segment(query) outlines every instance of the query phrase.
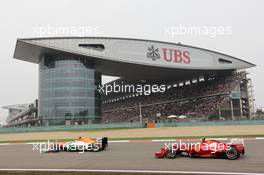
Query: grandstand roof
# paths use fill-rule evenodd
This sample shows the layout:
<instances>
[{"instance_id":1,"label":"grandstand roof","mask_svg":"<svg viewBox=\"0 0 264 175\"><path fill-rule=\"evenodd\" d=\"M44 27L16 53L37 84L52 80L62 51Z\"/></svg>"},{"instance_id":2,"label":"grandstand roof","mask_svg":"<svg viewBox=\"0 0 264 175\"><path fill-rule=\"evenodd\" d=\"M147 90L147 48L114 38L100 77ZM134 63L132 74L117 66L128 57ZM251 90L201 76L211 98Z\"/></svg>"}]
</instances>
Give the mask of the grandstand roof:
<instances>
[{"instance_id":1,"label":"grandstand roof","mask_svg":"<svg viewBox=\"0 0 264 175\"><path fill-rule=\"evenodd\" d=\"M4 109L16 109L21 110L26 108L32 103L27 103L23 104L18 104L6 106L1 107Z\"/></svg>"},{"instance_id":2,"label":"grandstand roof","mask_svg":"<svg viewBox=\"0 0 264 175\"><path fill-rule=\"evenodd\" d=\"M206 74L215 74L219 72L226 72L234 70L250 68L256 66L253 64L238 58L217 52L209 50L191 46L166 42L146 40L136 39L99 37L61 37L57 38L37 38L17 39L16 48L14 54L14 58L34 63L39 63L40 59L45 55L55 55L61 57L65 56L69 57L83 57L89 59L94 65L94 69L105 75L117 76L122 77L123 80L158 80L165 81L179 79L185 79L191 77L195 77Z\"/></svg>"}]
</instances>

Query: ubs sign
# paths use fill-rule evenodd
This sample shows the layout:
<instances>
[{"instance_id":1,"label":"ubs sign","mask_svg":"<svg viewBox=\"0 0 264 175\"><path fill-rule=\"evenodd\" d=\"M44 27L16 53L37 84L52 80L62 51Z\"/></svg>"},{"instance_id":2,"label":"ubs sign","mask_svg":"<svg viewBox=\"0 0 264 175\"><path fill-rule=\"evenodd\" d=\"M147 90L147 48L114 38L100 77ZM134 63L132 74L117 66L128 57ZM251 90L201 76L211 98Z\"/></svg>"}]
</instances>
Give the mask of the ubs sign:
<instances>
[{"instance_id":1,"label":"ubs sign","mask_svg":"<svg viewBox=\"0 0 264 175\"><path fill-rule=\"evenodd\" d=\"M148 47L146 55L149 59L150 57L153 61L157 61L155 60L162 58L163 60L164 61L173 63L177 63L188 64L191 62L191 56L189 51L185 50L176 49L162 48L161 49L157 48L156 49L153 45L149 47Z\"/></svg>"}]
</instances>

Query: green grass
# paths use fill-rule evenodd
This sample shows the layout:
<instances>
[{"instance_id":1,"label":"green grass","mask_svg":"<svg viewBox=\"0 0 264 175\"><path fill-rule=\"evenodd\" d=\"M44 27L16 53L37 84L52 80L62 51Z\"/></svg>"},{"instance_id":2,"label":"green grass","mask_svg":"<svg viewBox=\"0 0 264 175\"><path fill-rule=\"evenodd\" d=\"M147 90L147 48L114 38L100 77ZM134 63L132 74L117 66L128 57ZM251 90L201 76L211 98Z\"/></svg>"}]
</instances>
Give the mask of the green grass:
<instances>
[{"instance_id":1,"label":"green grass","mask_svg":"<svg viewBox=\"0 0 264 175\"><path fill-rule=\"evenodd\" d=\"M140 140L144 141L151 140L173 139L191 139L195 138L199 139L204 138L245 138L260 137L264 137L264 135L223 135L219 136L184 136L178 137L180 136L170 137L142 137L124 138L109 138L110 141L123 140ZM39 142L47 142L47 140L16 140L14 141L0 141L0 143L22 143ZM63 142L72 141L76 139L56 139L58 140L51 139L50 142Z\"/></svg>"}]
</instances>

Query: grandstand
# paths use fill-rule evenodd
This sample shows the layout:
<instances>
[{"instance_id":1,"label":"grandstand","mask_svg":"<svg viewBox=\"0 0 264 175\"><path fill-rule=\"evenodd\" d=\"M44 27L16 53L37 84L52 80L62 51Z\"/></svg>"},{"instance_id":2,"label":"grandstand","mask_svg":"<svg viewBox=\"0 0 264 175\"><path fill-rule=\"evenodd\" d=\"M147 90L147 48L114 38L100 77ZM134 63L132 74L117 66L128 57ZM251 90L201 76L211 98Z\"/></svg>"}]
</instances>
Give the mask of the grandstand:
<instances>
[{"instance_id":1,"label":"grandstand","mask_svg":"<svg viewBox=\"0 0 264 175\"><path fill-rule=\"evenodd\" d=\"M167 90L163 93L152 93L151 95L137 94L118 94L115 96L103 96L103 103L102 107L103 117L103 122L127 122L140 121L140 114L143 120L154 120L158 122L167 119L168 116L173 115L179 116L181 115L188 116L185 120L224 120L247 119L252 119L252 109L249 105L249 101L253 100L248 95L248 91L250 79L247 77L247 73L244 71L237 72L235 71L229 74L224 73L209 77L199 77L195 79L188 80L167 84Z\"/></svg>"},{"instance_id":2,"label":"grandstand","mask_svg":"<svg viewBox=\"0 0 264 175\"><path fill-rule=\"evenodd\" d=\"M4 126L7 127L22 127L37 126L39 121L37 115L37 99L34 103L20 104L7 106L1 107L4 109L8 109L8 117L7 115L6 121L7 125Z\"/></svg>"}]
</instances>

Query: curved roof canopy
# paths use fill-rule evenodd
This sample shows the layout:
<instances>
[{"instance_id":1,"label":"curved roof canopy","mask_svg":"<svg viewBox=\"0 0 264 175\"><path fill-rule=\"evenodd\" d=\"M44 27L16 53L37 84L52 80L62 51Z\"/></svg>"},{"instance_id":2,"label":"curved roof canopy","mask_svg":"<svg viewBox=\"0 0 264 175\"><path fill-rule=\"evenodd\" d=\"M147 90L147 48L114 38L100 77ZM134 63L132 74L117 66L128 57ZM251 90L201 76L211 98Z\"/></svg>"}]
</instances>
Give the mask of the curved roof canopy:
<instances>
[{"instance_id":1,"label":"curved roof canopy","mask_svg":"<svg viewBox=\"0 0 264 175\"><path fill-rule=\"evenodd\" d=\"M183 79L189 77L196 77L202 74L214 74L220 72L226 72L234 70L244 69L256 66L255 65L246 61L224 54L200 48L179 44L164 42L146 40L117 38L95 37L62 37L60 38L38 38L18 39L16 45L14 54L14 58L34 63L39 63L40 59L45 55L53 55L63 57L83 57L91 60L95 70L100 72L105 75L118 76L128 80L138 79L153 79L168 80Z\"/></svg>"}]
</instances>

